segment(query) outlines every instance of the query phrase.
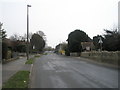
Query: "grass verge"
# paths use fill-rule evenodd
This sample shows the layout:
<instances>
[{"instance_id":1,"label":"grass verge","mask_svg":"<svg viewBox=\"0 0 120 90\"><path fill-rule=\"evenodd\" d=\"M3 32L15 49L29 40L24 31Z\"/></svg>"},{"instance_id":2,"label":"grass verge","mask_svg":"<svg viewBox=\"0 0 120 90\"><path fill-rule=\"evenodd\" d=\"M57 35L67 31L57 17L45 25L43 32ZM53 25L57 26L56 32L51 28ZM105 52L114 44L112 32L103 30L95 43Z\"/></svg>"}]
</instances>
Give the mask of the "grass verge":
<instances>
[{"instance_id":1,"label":"grass verge","mask_svg":"<svg viewBox=\"0 0 120 90\"><path fill-rule=\"evenodd\" d=\"M47 55L47 53L43 53L43 55Z\"/></svg>"},{"instance_id":2,"label":"grass verge","mask_svg":"<svg viewBox=\"0 0 120 90\"><path fill-rule=\"evenodd\" d=\"M41 56L40 55L36 55L33 57L37 58Z\"/></svg>"},{"instance_id":3,"label":"grass verge","mask_svg":"<svg viewBox=\"0 0 120 90\"><path fill-rule=\"evenodd\" d=\"M27 64L33 64L34 62L34 58L32 58L28 60L24 63Z\"/></svg>"},{"instance_id":4,"label":"grass verge","mask_svg":"<svg viewBox=\"0 0 120 90\"><path fill-rule=\"evenodd\" d=\"M29 78L29 73L31 72L27 71L19 71L11 77L3 86L3 90L5 88L28 88Z\"/></svg>"}]
</instances>

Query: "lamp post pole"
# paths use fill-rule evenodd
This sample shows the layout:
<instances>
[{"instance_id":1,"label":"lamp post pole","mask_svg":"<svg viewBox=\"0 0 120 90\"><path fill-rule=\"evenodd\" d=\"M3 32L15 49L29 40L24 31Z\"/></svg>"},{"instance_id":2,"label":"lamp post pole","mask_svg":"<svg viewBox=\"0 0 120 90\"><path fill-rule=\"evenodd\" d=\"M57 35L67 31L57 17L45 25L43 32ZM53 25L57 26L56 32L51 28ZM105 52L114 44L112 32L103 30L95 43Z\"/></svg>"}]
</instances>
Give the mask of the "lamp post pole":
<instances>
[{"instance_id":1,"label":"lamp post pole","mask_svg":"<svg viewBox=\"0 0 120 90\"><path fill-rule=\"evenodd\" d=\"M29 60L29 7L31 7L31 5L27 5L27 54L26 52L27 56L27 60Z\"/></svg>"}]
</instances>

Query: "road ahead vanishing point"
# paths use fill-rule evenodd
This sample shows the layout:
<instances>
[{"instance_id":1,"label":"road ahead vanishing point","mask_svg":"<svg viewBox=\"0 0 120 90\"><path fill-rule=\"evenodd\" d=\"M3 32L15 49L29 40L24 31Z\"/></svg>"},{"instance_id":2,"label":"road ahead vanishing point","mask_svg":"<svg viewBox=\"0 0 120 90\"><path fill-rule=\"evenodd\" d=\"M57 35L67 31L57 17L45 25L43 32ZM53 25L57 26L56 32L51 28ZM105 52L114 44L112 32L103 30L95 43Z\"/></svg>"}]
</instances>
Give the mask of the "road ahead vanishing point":
<instances>
[{"instance_id":1,"label":"road ahead vanishing point","mask_svg":"<svg viewBox=\"0 0 120 90\"><path fill-rule=\"evenodd\" d=\"M118 88L118 70L116 69L109 68L98 65L96 65L86 61L73 57L69 57L58 55L51 53L47 54L49 55L44 55L37 59L36 58L36 62L35 62L32 70L31 81L31 88Z\"/></svg>"}]
</instances>

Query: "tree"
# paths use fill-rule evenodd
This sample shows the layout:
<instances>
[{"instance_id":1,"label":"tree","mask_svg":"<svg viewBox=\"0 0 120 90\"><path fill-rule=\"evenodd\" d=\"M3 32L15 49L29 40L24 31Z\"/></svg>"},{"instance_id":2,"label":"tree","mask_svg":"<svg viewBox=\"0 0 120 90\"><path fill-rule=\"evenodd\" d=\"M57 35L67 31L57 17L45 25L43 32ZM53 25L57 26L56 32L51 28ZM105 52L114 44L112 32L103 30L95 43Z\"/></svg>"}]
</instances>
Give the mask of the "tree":
<instances>
[{"instance_id":1,"label":"tree","mask_svg":"<svg viewBox=\"0 0 120 90\"><path fill-rule=\"evenodd\" d=\"M60 42L57 46L56 44L55 51L57 53L61 53L58 51L65 51L67 47L67 43L63 42L61 44Z\"/></svg>"},{"instance_id":2,"label":"tree","mask_svg":"<svg viewBox=\"0 0 120 90\"><path fill-rule=\"evenodd\" d=\"M19 35L17 34L13 34L10 38L11 41L15 41L19 40Z\"/></svg>"},{"instance_id":3,"label":"tree","mask_svg":"<svg viewBox=\"0 0 120 90\"><path fill-rule=\"evenodd\" d=\"M68 47L68 43L65 48L65 54L66 56L70 56L70 52Z\"/></svg>"},{"instance_id":4,"label":"tree","mask_svg":"<svg viewBox=\"0 0 120 90\"><path fill-rule=\"evenodd\" d=\"M26 52L26 45L24 44L19 44L15 47L17 47L17 51L20 52Z\"/></svg>"},{"instance_id":5,"label":"tree","mask_svg":"<svg viewBox=\"0 0 120 90\"><path fill-rule=\"evenodd\" d=\"M10 39L13 44L12 48L11 46L12 50L12 51L17 52L25 52L26 50L26 35L22 36L21 36L17 34L13 34L10 38Z\"/></svg>"},{"instance_id":6,"label":"tree","mask_svg":"<svg viewBox=\"0 0 120 90\"><path fill-rule=\"evenodd\" d=\"M88 37L88 36L84 31L76 29L76 30L72 32L68 35L68 40L67 38L68 44L68 48L70 52L81 52L82 50L81 42L84 42L91 41L90 37Z\"/></svg>"},{"instance_id":7,"label":"tree","mask_svg":"<svg viewBox=\"0 0 120 90\"><path fill-rule=\"evenodd\" d=\"M120 34L117 29L111 30L113 31L105 29L104 28L105 34L104 35L105 39L104 42L105 46L105 50L110 51L115 51L120 50Z\"/></svg>"},{"instance_id":8,"label":"tree","mask_svg":"<svg viewBox=\"0 0 120 90\"><path fill-rule=\"evenodd\" d=\"M67 43L63 42L62 44L61 42L61 48L62 50L66 50L67 46Z\"/></svg>"},{"instance_id":9,"label":"tree","mask_svg":"<svg viewBox=\"0 0 120 90\"><path fill-rule=\"evenodd\" d=\"M100 35L96 35L98 36L94 36L93 39L93 43L95 47L95 51L96 50L100 49L100 45L99 41L101 37L102 41L104 41L104 38ZM102 45L103 48L101 49L104 49L104 42Z\"/></svg>"},{"instance_id":10,"label":"tree","mask_svg":"<svg viewBox=\"0 0 120 90\"><path fill-rule=\"evenodd\" d=\"M7 35L5 30L3 28L2 30L3 23L0 22L0 35L2 35L2 39L6 38Z\"/></svg>"},{"instance_id":11,"label":"tree","mask_svg":"<svg viewBox=\"0 0 120 90\"><path fill-rule=\"evenodd\" d=\"M21 35L19 35L15 33L15 35L14 33L11 37L10 35L10 40L14 41L18 41L16 40L21 41L27 41L27 34ZM33 34L33 33L30 32L29 35L29 39L31 39L31 38Z\"/></svg>"},{"instance_id":12,"label":"tree","mask_svg":"<svg viewBox=\"0 0 120 90\"><path fill-rule=\"evenodd\" d=\"M2 59L6 59L7 56L8 46L5 42L2 42Z\"/></svg>"},{"instance_id":13,"label":"tree","mask_svg":"<svg viewBox=\"0 0 120 90\"><path fill-rule=\"evenodd\" d=\"M2 59L6 59L7 57L8 46L4 41L7 35L5 30L3 28L2 30L3 23L0 22L0 44L2 44L2 47L0 49L2 48ZM0 55L0 57L1 57L1 56Z\"/></svg>"},{"instance_id":14,"label":"tree","mask_svg":"<svg viewBox=\"0 0 120 90\"><path fill-rule=\"evenodd\" d=\"M44 50L47 51L53 51L55 49L50 46L47 46L47 48L46 46Z\"/></svg>"},{"instance_id":15,"label":"tree","mask_svg":"<svg viewBox=\"0 0 120 90\"><path fill-rule=\"evenodd\" d=\"M38 31L35 33L41 36L41 37L45 36L44 32L40 31Z\"/></svg>"},{"instance_id":16,"label":"tree","mask_svg":"<svg viewBox=\"0 0 120 90\"><path fill-rule=\"evenodd\" d=\"M47 41L46 36L43 31L37 31L36 34L40 35L44 40L45 41Z\"/></svg>"},{"instance_id":17,"label":"tree","mask_svg":"<svg viewBox=\"0 0 120 90\"><path fill-rule=\"evenodd\" d=\"M30 39L32 49L33 49L39 52L42 51L45 46L45 42L42 37L38 34L33 34L31 40Z\"/></svg>"},{"instance_id":18,"label":"tree","mask_svg":"<svg viewBox=\"0 0 120 90\"><path fill-rule=\"evenodd\" d=\"M55 51L54 52L58 54L60 48L60 44L58 44L57 46L56 44Z\"/></svg>"}]
</instances>

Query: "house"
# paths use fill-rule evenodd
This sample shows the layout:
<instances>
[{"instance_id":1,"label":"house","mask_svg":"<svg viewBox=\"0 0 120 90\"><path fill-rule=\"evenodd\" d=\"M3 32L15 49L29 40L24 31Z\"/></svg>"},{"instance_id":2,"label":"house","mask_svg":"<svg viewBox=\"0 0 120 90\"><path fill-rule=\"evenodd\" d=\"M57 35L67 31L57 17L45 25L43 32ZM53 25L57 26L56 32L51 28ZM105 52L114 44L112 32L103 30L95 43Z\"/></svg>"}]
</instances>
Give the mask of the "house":
<instances>
[{"instance_id":1,"label":"house","mask_svg":"<svg viewBox=\"0 0 120 90\"><path fill-rule=\"evenodd\" d=\"M81 41L82 49L86 51L90 51L94 49L94 45L93 42L82 42Z\"/></svg>"}]
</instances>

